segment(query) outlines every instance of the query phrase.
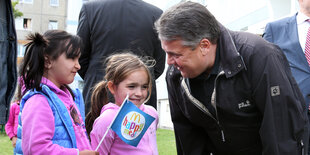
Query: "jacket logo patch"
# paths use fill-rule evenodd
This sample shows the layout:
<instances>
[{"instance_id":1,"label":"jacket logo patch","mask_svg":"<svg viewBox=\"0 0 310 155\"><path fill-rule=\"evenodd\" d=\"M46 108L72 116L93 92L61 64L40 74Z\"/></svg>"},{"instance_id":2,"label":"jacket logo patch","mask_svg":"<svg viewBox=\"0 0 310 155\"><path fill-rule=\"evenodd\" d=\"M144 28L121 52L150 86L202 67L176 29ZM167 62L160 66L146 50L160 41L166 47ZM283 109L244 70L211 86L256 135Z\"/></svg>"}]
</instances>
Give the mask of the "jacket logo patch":
<instances>
[{"instance_id":1,"label":"jacket logo patch","mask_svg":"<svg viewBox=\"0 0 310 155\"><path fill-rule=\"evenodd\" d=\"M276 96L280 95L280 90L279 86L274 86L272 87L271 88L271 96Z\"/></svg>"},{"instance_id":2,"label":"jacket logo patch","mask_svg":"<svg viewBox=\"0 0 310 155\"><path fill-rule=\"evenodd\" d=\"M250 101L248 100L244 101L246 102L242 102L238 104L238 107L239 109L251 106Z\"/></svg>"}]
</instances>

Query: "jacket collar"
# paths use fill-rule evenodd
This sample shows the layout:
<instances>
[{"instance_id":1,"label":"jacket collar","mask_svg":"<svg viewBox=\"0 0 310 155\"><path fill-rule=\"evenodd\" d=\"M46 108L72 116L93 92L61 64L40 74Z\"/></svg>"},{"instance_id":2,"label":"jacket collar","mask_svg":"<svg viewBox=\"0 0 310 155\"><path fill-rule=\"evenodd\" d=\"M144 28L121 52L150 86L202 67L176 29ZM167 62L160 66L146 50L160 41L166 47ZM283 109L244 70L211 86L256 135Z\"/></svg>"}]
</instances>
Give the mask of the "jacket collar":
<instances>
[{"instance_id":1,"label":"jacket collar","mask_svg":"<svg viewBox=\"0 0 310 155\"><path fill-rule=\"evenodd\" d=\"M235 75L239 72L244 69L246 69L246 67L242 57L238 51L236 47L235 41L233 37L232 39L232 32L234 31L231 31L224 27L223 25L219 24L220 26L221 33L220 37L218 41L218 46L220 54L220 67L224 72L227 78L231 77Z\"/></svg>"},{"instance_id":2,"label":"jacket collar","mask_svg":"<svg viewBox=\"0 0 310 155\"><path fill-rule=\"evenodd\" d=\"M299 41L298 33L298 29L297 16L298 14L293 15L295 16L289 17L288 16L288 20L286 22L285 26L285 30L287 38L291 40L290 42L294 43L294 45L292 46L298 47L298 50L302 51Z\"/></svg>"}]
</instances>

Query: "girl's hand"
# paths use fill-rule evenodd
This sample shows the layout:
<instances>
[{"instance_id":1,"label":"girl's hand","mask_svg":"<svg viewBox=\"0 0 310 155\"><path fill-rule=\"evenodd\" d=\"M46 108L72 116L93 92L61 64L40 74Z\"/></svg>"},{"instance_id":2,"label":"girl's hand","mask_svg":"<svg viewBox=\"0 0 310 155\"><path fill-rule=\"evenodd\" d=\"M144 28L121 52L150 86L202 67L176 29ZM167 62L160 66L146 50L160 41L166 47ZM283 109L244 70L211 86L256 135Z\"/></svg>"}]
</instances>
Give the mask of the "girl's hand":
<instances>
[{"instance_id":1,"label":"girl's hand","mask_svg":"<svg viewBox=\"0 0 310 155\"><path fill-rule=\"evenodd\" d=\"M12 144L15 149L16 145L17 137L12 137Z\"/></svg>"},{"instance_id":2,"label":"girl's hand","mask_svg":"<svg viewBox=\"0 0 310 155\"><path fill-rule=\"evenodd\" d=\"M80 155L99 155L99 152L94 151L90 150L82 150L84 151L80 151L79 154Z\"/></svg>"}]
</instances>

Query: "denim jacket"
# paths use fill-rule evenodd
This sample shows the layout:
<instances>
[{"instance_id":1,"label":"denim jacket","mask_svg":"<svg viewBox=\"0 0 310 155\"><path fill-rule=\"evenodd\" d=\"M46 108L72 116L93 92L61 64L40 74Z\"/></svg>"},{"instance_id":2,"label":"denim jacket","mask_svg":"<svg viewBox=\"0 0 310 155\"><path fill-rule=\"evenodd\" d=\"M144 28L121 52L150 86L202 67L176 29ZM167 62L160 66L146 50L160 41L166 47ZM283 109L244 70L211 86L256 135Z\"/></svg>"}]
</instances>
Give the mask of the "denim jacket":
<instances>
[{"instance_id":1,"label":"denim jacket","mask_svg":"<svg viewBox=\"0 0 310 155\"><path fill-rule=\"evenodd\" d=\"M11 99L14 94L15 89L17 81L16 57L17 46L16 45L17 41L16 38L16 34L13 15L12 11L11 0L1 0L0 3L0 72L2 76L0 76L0 124L5 124L8 120L10 104Z\"/></svg>"}]
</instances>

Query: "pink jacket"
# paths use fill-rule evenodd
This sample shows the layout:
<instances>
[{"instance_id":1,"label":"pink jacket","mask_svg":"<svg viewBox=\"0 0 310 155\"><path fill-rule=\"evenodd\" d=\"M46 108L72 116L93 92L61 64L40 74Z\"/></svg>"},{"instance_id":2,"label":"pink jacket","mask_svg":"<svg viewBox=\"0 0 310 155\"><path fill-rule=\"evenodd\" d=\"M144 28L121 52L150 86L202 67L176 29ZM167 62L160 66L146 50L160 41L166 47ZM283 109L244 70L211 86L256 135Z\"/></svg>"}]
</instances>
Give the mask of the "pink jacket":
<instances>
[{"instance_id":1,"label":"pink jacket","mask_svg":"<svg viewBox=\"0 0 310 155\"><path fill-rule=\"evenodd\" d=\"M103 142L98 150L100 154L105 155L111 154L112 155L158 155L156 139L156 133L158 122L158 114L156 110L152 107L148 105L142 105L140 107L141 110L154 117L155 120L148 129L139 143L137 147L132 146L127 144L120 139L114 131L110 129ZM119 108L120 107L112 103L110 103L102 107L101 114L96 120L93 125L93 129L90 134L91 140L91 144L93 149L97 149L96 148L107 129L110 124L118 111Z\"/></svg>"},{"instance_id":2,"label":"pink jacket","mask_svg":"<svg viewBox=\"0 0 310 155\"><path fill-rule=\"evenodd\" d=\"M71 119L76 136L77 146L78 149L70 148L65 148L56 144L52 144L52 139L55 133L54 132L55 129L53 113L46 98L42 94L38 94L33 96L27 100L24 108L22 114L22 121L23 125L22 134L22 148L24 154L40 154L51 155L49 154L58 155L64 155L62 154L71 155L77 155L79 150L86 150L84 149L92 150L88 139L86 133L84 122L80 125L75 124L71 117L68 119ZM80 120L82 120L80 113L78 109L75 105L72 97L69 91L65 88L60 89L47 79L43 77L42 83L46 84L59 98L65 105L70 113L69 108L73 105L77 111ZM60 132L56 134L61 134Z\"/></svg>"},{"instance_id":3,"label":"pink jacket","mask_svg":"<svg viewBox=\"0 0 310 155\"><path fill-rule=\"evenodd\" d=\"M5 124L5 129L6 133L9 137L11 140L13 137L17 137L18 118L18 117L20 110L20 106L16 103L18 102L14 102L14 104L13 102L10 108L10 112L9 119L6 125Z\"/></svg>"}]
</instances>

